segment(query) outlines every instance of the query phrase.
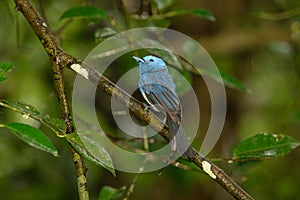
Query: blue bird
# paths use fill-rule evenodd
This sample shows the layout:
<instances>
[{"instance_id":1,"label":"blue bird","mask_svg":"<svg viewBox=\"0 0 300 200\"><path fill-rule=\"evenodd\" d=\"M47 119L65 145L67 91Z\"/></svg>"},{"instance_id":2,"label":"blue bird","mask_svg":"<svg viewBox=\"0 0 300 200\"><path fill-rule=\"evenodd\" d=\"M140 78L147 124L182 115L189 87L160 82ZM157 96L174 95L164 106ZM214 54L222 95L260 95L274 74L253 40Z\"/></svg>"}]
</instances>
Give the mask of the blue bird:
<instances>
[{"instance_id":1,"label":"blue bird","mask_svg":"<svg viewBox=\"0 0 300 200\"><path fill-rule=\"evenodd\" d=\"M142 58L132 57L139 63L139 89L143 97L147 102L154 110L158 111L162 109L166 116L165 122L168 125L170 137L170 147L172 152L175 153L176 152L189 158L193 158L193 152L183 130L183 126L181 106L179 98L176 93L175 89L176 87L168 71L167 65L165 63L162 59L151 55L149 55Z\"/></svg>"}]
</instances>

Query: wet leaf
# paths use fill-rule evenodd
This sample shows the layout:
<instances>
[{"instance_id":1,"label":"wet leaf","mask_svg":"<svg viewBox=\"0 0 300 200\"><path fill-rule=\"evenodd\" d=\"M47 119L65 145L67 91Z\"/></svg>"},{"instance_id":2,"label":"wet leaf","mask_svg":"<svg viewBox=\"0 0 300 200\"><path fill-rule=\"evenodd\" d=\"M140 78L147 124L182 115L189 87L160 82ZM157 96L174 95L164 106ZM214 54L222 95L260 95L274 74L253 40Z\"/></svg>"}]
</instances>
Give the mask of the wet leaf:
<instances>
[{"instance_id":1,"label":"wet leaf","mask_svg":"<svg viewBox=\"0 0 300 200\"><path fill-rule=\"evenodd\" d=\"M21 123L12 122L12 123L5 124L4 127L8 128L11 131L19 138L31 146L32 146L43 151L50 153L55 156L57 157L58 156L58 152L47 137L38 129L29 125Z\"/></svg>"},{"instance_id":2,"label":"wet leaf","mask_svg":"<svg viewBox=\"0 0 300 200\"><path fill-rule=\"evenodd\" d=\"M115 176L115 171L114 169L112 160L109 154L104 147L91 138L91 132L89 131L82 131L78 133L67 134L66 137L67 139L74 148L82 155L97 165L99 165L103 167L108 170Z\"/></svg>"},{"instance_id":3,"label":"wet leaf","mask_svg":"<svg viewBox=\"0 0 300 200\"><path fill-rule=\"evenodd\" d=\"M274 134L260 133L253 136L243 141L235 148L233 152L233 156L232 160L236 161L259 160L268 159L274 157L282 156L288 153L299 146L300 143L291 137L281 134Z\"/></svg>"},{"instance_id":4,"label":"wet leaf","mask_svg":"<svg viewBox=\"0 0 300 200\"><path fill-rule=\"evenodd\" d=\"M66 130L66 126L65 122L60 119L51 117L47 115L41 115L40 113L34 106L17 101L7 100L0 100L0 106L2 106L8 108L21 114L25 118L31 117L32 118L38 121L47 127L54 132L57 136L61 137L64 136Z\"/></svg>"},{"instance_id":5,"label":"wet leaf","mask_svg":"<svg viewBox=\"0 0 300 200\"><path fill-rule=\"evenodd\" d=\"M40 114L40 112L34 107L28 104L23 103L18 101L6 100L0 100L0 105L4 107L6 107L17 112L21 113L22 115L34 118L38 118L41 117Z\"/></svg>"},{"instance_id":6,"label":"wet leaf","mask_svg":"<svg viewBox=\"0 0 300 200\"><path fill-rule=\"evenodd\" d=\"M56 134L61 136L65 134L66 132L66 123L62 120L58 118L51 117L48 115L46 115L42 117L42 121L41 122L46 126L56 133Z\"/></svg>"}]
</instances>

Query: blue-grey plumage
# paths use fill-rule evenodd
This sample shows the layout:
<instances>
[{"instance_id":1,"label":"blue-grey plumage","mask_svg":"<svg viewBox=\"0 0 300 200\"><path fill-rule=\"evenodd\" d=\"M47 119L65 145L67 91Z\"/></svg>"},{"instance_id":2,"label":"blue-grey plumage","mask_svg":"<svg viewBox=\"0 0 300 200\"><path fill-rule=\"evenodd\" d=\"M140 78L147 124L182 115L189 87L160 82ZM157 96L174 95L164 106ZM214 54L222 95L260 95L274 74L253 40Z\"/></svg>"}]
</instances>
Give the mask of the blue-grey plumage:
<instances>
[{"instance_id":1,"label":"blue-grey plumage","mask_svg":"<svg viewBox=\"0 0 300 200\"><path fill-rule=\"evenodd\" d=\"M142 58L132 57L139 63L139 89L142 95L149 105L157 105L161 106L166 114L166 122L169 128L170 137L172 138L170 142L170 147L173 152L178 152L180 155L185 154L186 157L192 158L192 153L191 149L184 132L183 127L181 107L180 101L175 91L176 87L168 71L167 66L163 60L154 56L150 55Z\"/></svg>"}]
</instances>

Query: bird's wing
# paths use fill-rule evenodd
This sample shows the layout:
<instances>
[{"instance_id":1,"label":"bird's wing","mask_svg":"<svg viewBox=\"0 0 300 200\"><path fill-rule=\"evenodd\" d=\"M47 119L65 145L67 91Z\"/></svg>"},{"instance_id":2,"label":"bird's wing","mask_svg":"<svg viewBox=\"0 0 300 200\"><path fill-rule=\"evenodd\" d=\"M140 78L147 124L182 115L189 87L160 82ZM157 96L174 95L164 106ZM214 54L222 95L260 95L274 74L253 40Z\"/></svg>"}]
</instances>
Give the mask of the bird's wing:
<instances>
[{"instance_id":1,"label":"bird's wing","mask_svg":"<svg viewBox=\"0 0 300 200\"><path fill-rule=\"evenodd\" d=\"M169 89L159 84L155 84L147 84L140 86L144 97L148 103L153 105L158 104L164 109L167 115L167 124L169 128L170 138L171 138L170 143L171 150L174 152L176 151L182 154L188 151L187 156L191 157L192 155L190 151L190 146L185 135L182 125L181 106L180 101L177 95Z\"/></svg>"},{"instance_id":2,"label":"bird's wing","mask_svg":"<svg viewBox=\"0 0 300 200\"><path fill-rule=\"evenodd\" d=\"M169 89L159 84L155 84L154 83L150 84L146 84L141 86L141 88L144 98L149 102L147 103L154 104L152 105L158 104L163 107L166 113L172 120L173 121L178 123L179 125L181 122L181 108L180 101L177 95Z\"/></svg>"}]
</instances>

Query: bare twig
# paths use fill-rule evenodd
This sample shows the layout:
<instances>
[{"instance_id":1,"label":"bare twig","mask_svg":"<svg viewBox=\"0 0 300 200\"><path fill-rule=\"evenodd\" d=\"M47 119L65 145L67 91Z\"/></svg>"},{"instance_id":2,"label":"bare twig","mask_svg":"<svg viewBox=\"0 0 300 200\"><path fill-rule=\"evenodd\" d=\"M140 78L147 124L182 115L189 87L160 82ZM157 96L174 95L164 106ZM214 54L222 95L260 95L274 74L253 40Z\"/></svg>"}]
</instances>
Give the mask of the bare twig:
<instances>
[{"instance_id":1,"label":"bare twig","mask_svg":"<svg viewBox=\"0 0 300 200\"><path fill-rule=\"evenodd\" d=\"M144 105L132 97L105 77L93 68L83 63L77 59L64 52L57 44L53 35L46 24L33 7L29 0L14 0L18 10L20 10L31 26L40 40L49 56L52 64L53 74L55 84L59 100L62 117L65 121L68 127L68 132L73 132L74 128L68 106L66 97L64 92L64 88L62 72L63 67L67 67L79 74L89 81L95 84L101 90L120 101L130 109L137 116L144 121L150 124L154 129L158 130L160 135L166 139L169 140L168 128L154 115L146 109ZM193 149L194 157L190 159L193 162L204 172L221 186L236 199L253 199L250 195L245 192L237 183L218 167ZM88 195L86 187L85 170L80 157L74 150L72 150L73 156L76 166L78 179L80 197L84 199L84 195ZM79 180L81 177L85 180Z\"/></svg>"}]
</instances>

